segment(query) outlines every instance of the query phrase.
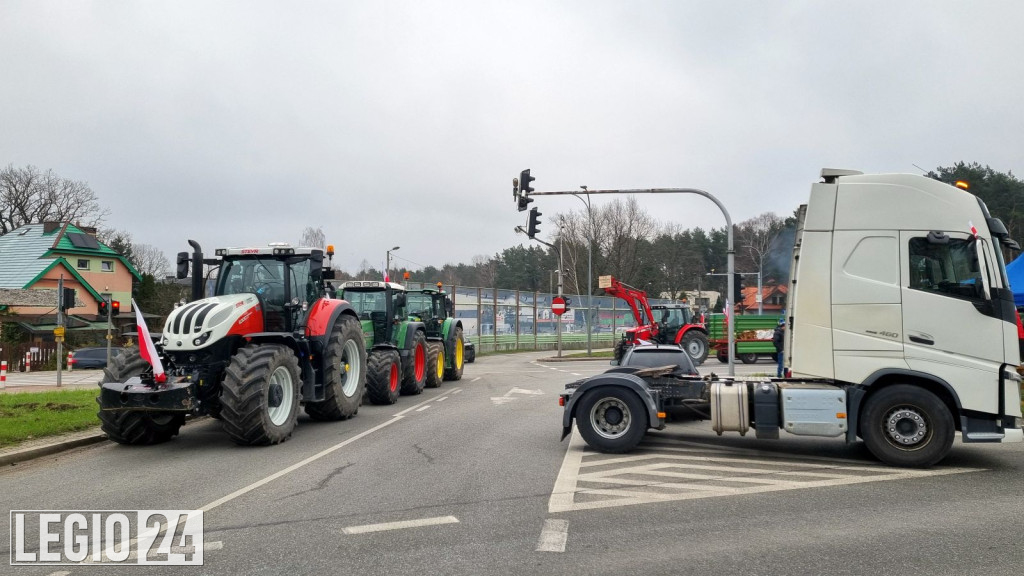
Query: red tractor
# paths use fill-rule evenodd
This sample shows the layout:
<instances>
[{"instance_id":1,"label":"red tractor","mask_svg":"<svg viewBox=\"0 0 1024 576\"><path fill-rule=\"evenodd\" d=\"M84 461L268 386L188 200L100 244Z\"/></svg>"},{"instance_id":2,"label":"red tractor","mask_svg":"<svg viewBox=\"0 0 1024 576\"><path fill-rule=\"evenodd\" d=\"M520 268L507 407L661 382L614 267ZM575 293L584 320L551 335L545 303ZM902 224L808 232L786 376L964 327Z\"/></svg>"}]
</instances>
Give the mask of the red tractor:
<instances>
[{"instance_id":1,"label":"red tractor","mask_svg":"<svg viewBox=\"0 0 1024 576\"><path fill-rule=\"evenodd\" d=\"M682 347L688 354L696 365L702 364L708 355L709 345L707 331L703 322L696 319L690 307L686 305L650 305L645 291L624 284L610 276L600 276L598 285L609 295L623 299L629 306L633 313L637 326L626 330L621 341L616 342L614 349L614 359L620 361L626 349L640 342L653 342L661 344L674 344Z\"/></svg>"}]
</instances>

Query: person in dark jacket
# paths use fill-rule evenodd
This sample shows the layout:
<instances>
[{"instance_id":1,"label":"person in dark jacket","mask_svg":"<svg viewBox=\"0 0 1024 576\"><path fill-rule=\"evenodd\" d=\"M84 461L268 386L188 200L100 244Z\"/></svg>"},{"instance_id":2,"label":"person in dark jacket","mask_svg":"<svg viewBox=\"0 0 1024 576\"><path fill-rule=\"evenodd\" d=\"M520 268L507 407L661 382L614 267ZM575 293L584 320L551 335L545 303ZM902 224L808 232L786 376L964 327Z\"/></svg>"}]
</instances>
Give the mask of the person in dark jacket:
<instances>
[{"instance_id":1,"label":"person in dark jacket","mask_svg":"<svg viewBox=\"0 0 1024 576\"><path fill-rule=\"evenodd\" d=\"M785 320L781 317L775 329L773 335L773 344L776 350L777 360L777 377L781 379L784 375L784 356Z\"/></svg>"}]
</instances>

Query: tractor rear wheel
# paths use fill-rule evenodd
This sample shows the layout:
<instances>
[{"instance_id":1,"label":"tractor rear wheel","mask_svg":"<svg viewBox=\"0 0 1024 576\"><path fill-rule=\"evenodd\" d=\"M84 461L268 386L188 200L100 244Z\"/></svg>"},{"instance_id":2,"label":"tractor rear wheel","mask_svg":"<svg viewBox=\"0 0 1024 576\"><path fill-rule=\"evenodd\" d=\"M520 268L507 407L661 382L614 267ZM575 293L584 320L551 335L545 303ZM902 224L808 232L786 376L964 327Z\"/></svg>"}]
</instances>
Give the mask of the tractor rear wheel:
<instances>
[{"instance_id":1,"label":"tractor rear wheel","mask_svg":"<svg viewBox=\"0 0 1024 576\"><path fill-rule=\"evenodd\" d=\"M464 343L463 330L460 326L455 328L454 348L451 356L451 367L444 369L444 380L461 380L464 368Z\"/></svg>"},{"instance_id":2,"label":"tractor rear wheel","mask_svg":"<svg viewBox=\"0 0 1024 576\"><path fill-rule=\"evenodd\" d=\"M620 339L615 342L613 349L613 357L616 363L621 363L625 353L627 347L626 343L624 339Z\"/></svg>"},{"instance_id":3,"label":"tractor rear wheel","mask_svg":"<svg viewBox=\"0 0 1024 576\"><path fill-rule=\"evenodd\" d=\"M224 429L235 443L242 445L267 445L281 443L290 437L296 425L300 398L301 377L297 357L290 348L282 345L258 344L243 347L233 356L226 370L220 398L222 407L221 413Z\"/></svg>"},{"instance_id":4,"label":"tractor rear wheel","mask_svg":"<svg viewBox=\"0 0 1024 576\"><path fill-rule=\"evenodd\" d=\"M393 404L398 400L400 381L400 358L397 350L387 349L371 351L368 356L367 365L367 371L366 392L369 399L373 404Z\"/></svg>"},{"instance_id":5,"label":"tractor rear wheel","mask_svg":"<svg viewBox=\"0 0 1024 576\"><path fill-rule=\"evenodd\" d=\"M416 395L423 392L427 376L427 351L428 345L424 332L417 330L413 337L413 345L409 360L403 367L403 377L400 392L405 395Z\"/></svg>"},{"instance_id":6,"label":"tractor rear wheel","mask_svg":"<svg viewBox=\"0 0 1024 576\"><path fill-rule=\"evenodd\" d=\"M427 365L427 377L425 386L429 388L436 388L441 385L444 377L444 369L445 355L443 342L431 342L428 344Z\"/></svg>"},{"instance_id":7,"label":"tractor rear wheel","mask_svg":"<svg viewBox=\"0 0 1024 576\"><path fill-rule=\"evenodd\" d=\"M172 412L110 411L101 410L98 414L102 429L110 439L121 444L136 445L150 445L164 442L177 435L185 419L184 413ZM126 382L130 377L138 376L149 369L149 363L142 358L138 349L133 349L125 354L114 356L110 365L104 369L104 382Z\"/></svg>"},{"instance_id":8,"label":"tractor rear wheel","mask_svg":"<svg viewBox=\"0 0 1024 576\"><path fill-rule=\"evenodd\" d=\"M683 335L681 342L683 348L688 354L695 365L700 365L707 359L709 348L708 336L696 329L692 329Z\"/></svg>"},{"instance_id":9,"label":"tractor rear wheel","mask_svg":"<svg viewBox=\"0 0 1024 576\"><path fill-rule=\"evenodd\" d=\"M366 352L364 347L360 322L351 316L342 316L336 324L325 351L324 358L324 384L325 396L323 401L306 403L305 412L314 420L329 421L345 420L355 415L361 402L365 383Z\"/></svg>"}]
</instances>

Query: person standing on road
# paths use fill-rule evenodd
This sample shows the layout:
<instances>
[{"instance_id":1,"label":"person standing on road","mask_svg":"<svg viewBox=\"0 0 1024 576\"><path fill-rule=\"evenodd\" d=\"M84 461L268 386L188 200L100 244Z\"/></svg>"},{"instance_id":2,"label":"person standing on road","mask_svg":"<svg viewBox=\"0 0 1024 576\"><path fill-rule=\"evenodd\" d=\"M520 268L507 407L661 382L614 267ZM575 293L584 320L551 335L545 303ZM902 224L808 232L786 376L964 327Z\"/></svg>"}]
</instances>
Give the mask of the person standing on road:
<instances>
[{"instance_id":1,"label":"person standing on road","mask_svg":"<svg viewBox=\"0 0 1024 576\"><path fill-rule=\"evenodd\" d=\"M773 344L776 350L777 362L777 377L781 379L784 375L784 354L785 322L784 318L780 318L773 334Z\"/></svg>"}]
</instances>

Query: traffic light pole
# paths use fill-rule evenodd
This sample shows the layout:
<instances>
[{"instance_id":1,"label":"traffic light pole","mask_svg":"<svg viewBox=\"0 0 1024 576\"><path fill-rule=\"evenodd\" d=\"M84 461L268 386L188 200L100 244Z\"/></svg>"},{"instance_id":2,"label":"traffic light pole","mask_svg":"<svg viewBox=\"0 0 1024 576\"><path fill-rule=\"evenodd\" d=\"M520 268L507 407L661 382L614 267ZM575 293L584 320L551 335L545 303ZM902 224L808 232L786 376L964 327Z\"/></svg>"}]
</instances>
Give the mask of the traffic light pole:
<instances>
[{"instance_id":1,"label":"traffic light pole","mask_svg":"<svg viewBox=\"0 0 1024 576\"><path fill-rule=\"evenodd\" d=\"M734 283L735 257L733 237L733 227L730 215L722 203L713 195L703 190L692 188L661 188L659 189L622 189L600 190L587 190L587 195L598 194L696 194L707 198L716 204L723 214L726 221L727 231L727 246L728 294L731 296L735 288ZM521 174L519 179L513 179L513 195L521 211L525 211L528 203L533 201L533 196L577 195L579 191L562 191L534 192L530 183L537 178L530 176L529 170L525 170ZM728 357L728 375L735 376L734 354L730 353ZM735 336L733 330L728 330L728 348L731 352L735 347ZM522 189L520 189L520 180L522 180Z\"/></svg>"},{"instance_id":2,"label":"traffic light pole","mask_svg":"<svg viewBox=\"0 0 1024 576\"><path fill-rule=\"evenodd\" d=\"M562 235L560 233L559 238L559 247L534 237L530 238L553 249L558 252L559 260L557 274L558 281L557 284L557 297L563 298L562 258L561 239ZM556 314L556 329L557 357L562 357L561 315ZM516 226L515 231L518 233L527 233L521 226ZM536 306L536 302L533 304Z\"/></svg>"}]
</instances>

